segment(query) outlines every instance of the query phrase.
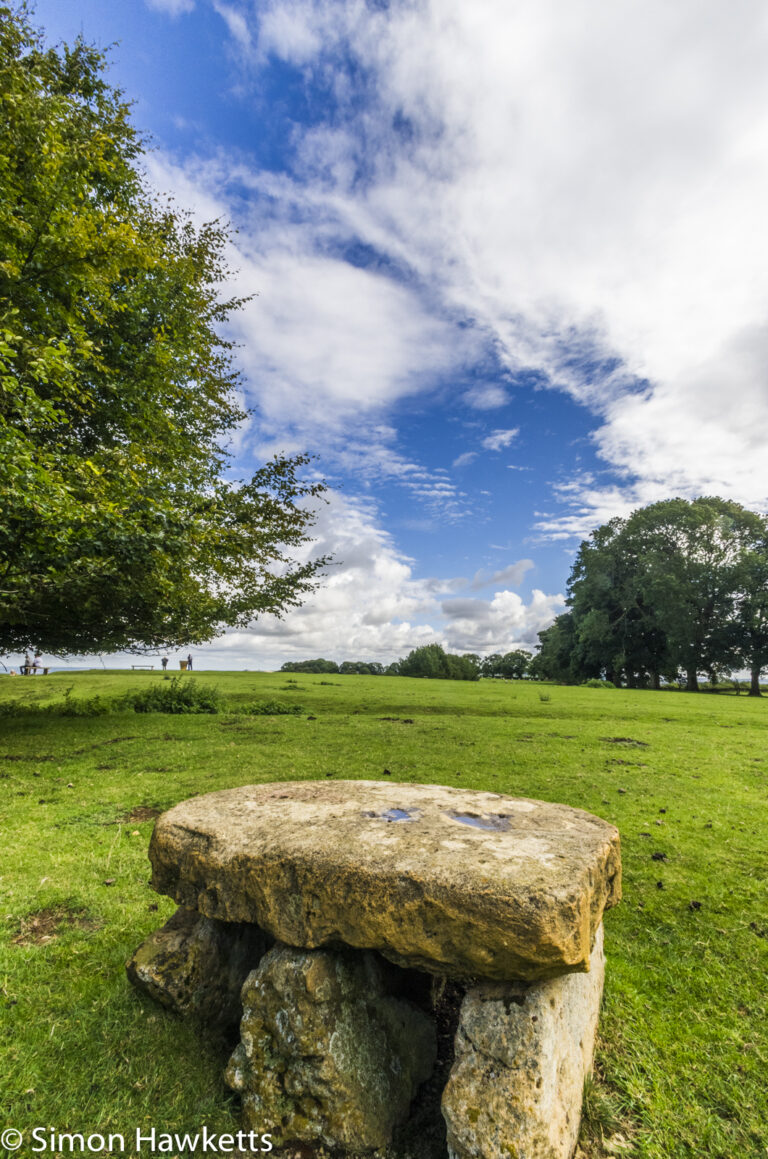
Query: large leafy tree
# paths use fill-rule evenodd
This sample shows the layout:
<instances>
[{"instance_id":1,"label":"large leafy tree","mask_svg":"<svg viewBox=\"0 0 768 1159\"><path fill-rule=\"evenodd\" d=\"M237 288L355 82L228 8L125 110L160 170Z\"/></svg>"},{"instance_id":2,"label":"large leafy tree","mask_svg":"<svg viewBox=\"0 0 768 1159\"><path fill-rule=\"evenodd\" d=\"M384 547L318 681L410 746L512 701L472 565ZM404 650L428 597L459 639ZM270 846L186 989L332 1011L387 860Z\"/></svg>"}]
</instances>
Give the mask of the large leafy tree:
<instances>
[{"instance_id":1,"label":"large leafy tree","mask_svg":"<svg viewBox=\"0 0 768 1159\"><path fill-rule=\"evenodd\" d=\"M737 573L737 587L734 614L731 621L731 641L736 665L742 665L750 671L750 696L761 696L760 679L762 671L768 668L768 526L763 533L741 557Z\"/></svg>"},{"instance_id":2,"label":"large leafy tree","mask_svg":"<svg viewBox=\"0 0 768 1159\"><path fill-rule=\"evenodd\" d=\"M509 679L522 679L527 675L530 662L532 658L532 654L520 648L502 655L497 653L491 654L479 663L480 672L485 677L501 677Z\"/></svg>"},{"instance_id":3,"label":"large leafy tree","mask_svg":"<svg viewBox=\"0 0 768 1159\"><path fill-rule=\"evenodd\" d=\"M0 6L0 587L0 652L38 645L56 653L171 646L208 640L226 625L243 626L259 613L276 613L301 600L323 561L293 562L311 524L310 501L323 487L299 479L307 458L275 458L247 479L228 479L227 439L246 416L235 401L238 378L222 327L240 300L224 298L226 230L216 222L195 230L188 218L147 194L140 168L143 147L122 94L106 81L103 55L83 42L52 50L32 28L26 10Z\"/></svg>"},{"instance_id":4,"label":"large leafy tree","mask_svg":"<svg viewBox=\"0 0 768 1159\"><path fill-rule=\"evenodd\" d=\"M479 670L473 658L447 653L438 643L431 643L414 649L403 659L398 662L398 673L387 670L388 674L395 674L414 677L465 680L478 680Z\"/></svg>"},{"instance_id":5,"label":"large leafy tree","mask_svg":"<svg viewBox=\"0 0 768 1159\"><path fill-rule=\"evenodd\" d=\"M689 501L677 498L656 503L633 513L624 530L624 539L631 548L635 562L633 585L638 601L654 611L655 620L665 637L673 663L685 672L688 691L698 689L698 672L715 673L729 664L729 641L743 569L741 562L764 533L763 518L734 502L715 497L704 497Z\"/></svg>"},{"instance_id":6,"label":"large leafy tree","mask_svg":"<svg viewBox=\"0 0 768 1159\"><path fill-rule=\"evenodd\" d=\"M617 684L622 680L630 687L659 686L661 677L673 678L682 669L689 690L696 691L701 671L714 675L745 665L752 673L752 694L759 695L759 676L768 663L768 530L765 518L735 503L714 496L692 500L670 499L637 510L627 519L614 519L597 529L580 547L569 581L570 611L540 635L540 652L534 663L534 670L557 679L578 679L604 675Z\"/></svg>"},{"instance_id":7,"label":"large leafy tree","mask_svg":"<svg viewBox=\"0 0 768 1159\"><path fill-rule=\"evenodd\" d=\"M639 578L643 571L643 561L638 555L638 543L628 532L626 521L615 518L594 531L579 549L569 581L569 602L573 610L575 638L572 665L576 673L583 677L604 677L617 684L622 673L629 687L643 686L647 682L658 688L661 676L672 668L666 637L658 622L654 607L645 600Z\"/></svg>"},{"instance_id":8,"label":"large leafy tree","mask_svg":"<svg viewBox=\"0 0 768 1159\"><path fill-rule=\"evenodd\" d=\"M538 633L539 650L529 665L529 673L535 679L551 680L568 684L573 683L583 675L579 670L576 660L576 641L574 616L571 611L558 615L550 626Z\"/></svg>"}]
</instances>

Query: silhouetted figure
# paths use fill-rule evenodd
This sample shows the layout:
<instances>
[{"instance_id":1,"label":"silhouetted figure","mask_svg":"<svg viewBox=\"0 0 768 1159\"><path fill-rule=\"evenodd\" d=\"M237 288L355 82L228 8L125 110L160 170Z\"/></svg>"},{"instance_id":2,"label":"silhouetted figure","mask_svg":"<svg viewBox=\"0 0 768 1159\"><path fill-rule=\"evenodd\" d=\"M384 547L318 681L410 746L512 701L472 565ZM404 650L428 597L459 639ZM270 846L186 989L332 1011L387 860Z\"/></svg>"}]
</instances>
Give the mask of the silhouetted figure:
<instances>
[{"instance_id":1,"label":"silhouetted figure","mask_svg":"<svg viewBox=\"0 0 768 1159\"><path fill-rule=\"evenodd\" d=\"M193 659L192 654L188 654L187 661L187 670L192 672L193 668Z\"/></svg>"},{"instance_id":2,"label":"silhouetted figure","mask_svg":"<svg viewBox=\"0 0 768 1159\"><path fill-rule=\"evenodd\" d=\"M161 659L161 663L163 671L167 670L168 663L169 661L167 656Z\"/></svg>"}]
</instances>

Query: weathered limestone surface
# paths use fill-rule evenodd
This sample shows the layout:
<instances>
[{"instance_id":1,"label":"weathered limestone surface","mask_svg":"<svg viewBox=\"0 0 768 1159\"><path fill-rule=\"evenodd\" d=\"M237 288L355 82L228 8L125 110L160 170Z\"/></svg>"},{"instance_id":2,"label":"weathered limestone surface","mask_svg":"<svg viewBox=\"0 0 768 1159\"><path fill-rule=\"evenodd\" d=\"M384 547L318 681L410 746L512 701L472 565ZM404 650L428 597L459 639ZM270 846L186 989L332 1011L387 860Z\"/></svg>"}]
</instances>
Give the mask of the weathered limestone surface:
<instances>
[{"instance_id":1,"label":"weathered limestone surface","mask_svg":"<svg viewBox=\"0 0 768 1159\"><path fill-rule=\"evenodd\" d=\"M590 949L604 910L620 900L619 834L615 827L582 810L528 799L433 786L363 781L273 783L212 793L181 803L158 819L150 846L154 889L206 915L229 922L253 922L279 940L297 947L348 946L377 950L396 963L462 979L535 980L589 969Z\"/></svg>"},{"instance_id":2,"label":"weathered limestone surface","mask_svg":"<svg viewBox=\"0 0 768 1159\"><path fill-rule=\"evenodd\" d=\"M571 974L531 985L487 983L468 991L463 1004L456 1039L456 1059L443 1095L443 1113L447 1126L450 1159L571 1159L578 1137L584 1080L591 1067L604 974L601 925L595 940L590 974Z\"/></svg>"},{"instance_id":3,"label":"weathered limestone surface","mask_svg":"<svg viewBox=\"0 0 768 1159\"><path fill-rule=\"evenodd\" d=\"M234 1052L225 1076L229 1085L242 1094L245 1129L271 1129L280 1142L302 1142L358 1150L379 1148L389 1143L394 1125L405 1118L416 1089L431 1073L437 1055L434 1023L411 1003L388 995L384 965L373 953L302 951L277 945L248 977L242 993L244 1011L241 1026L241 1042Z\"/></svg>"},{"instance_id":4,"label":"weathered limestone surface","mask_svg":"<svg viewBox=\"0 0 768 1159\"><path fill-rule=\"evenodd\" d=\"M164 926L149 936L138 948L126 964L129 979L153 999L181 1014L224 1025L236 1024L242 1013L240 994L245 979L273 943L271 939L254 926L224 923L181 907Z\"/></svg>"}]
</instances>

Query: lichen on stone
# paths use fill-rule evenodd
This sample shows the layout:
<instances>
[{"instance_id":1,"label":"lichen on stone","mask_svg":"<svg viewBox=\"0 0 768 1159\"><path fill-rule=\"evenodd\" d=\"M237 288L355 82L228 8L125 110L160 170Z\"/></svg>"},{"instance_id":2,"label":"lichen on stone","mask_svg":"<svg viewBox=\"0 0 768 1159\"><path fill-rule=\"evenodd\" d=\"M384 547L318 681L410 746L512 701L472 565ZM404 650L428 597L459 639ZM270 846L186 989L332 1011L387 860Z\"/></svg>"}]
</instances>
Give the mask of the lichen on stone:
<instances>
[{"instance_id":1,"label":"lichen on stone","mask_svg":"<svg viewBox=\"0 0 768 1159\"><path fill-rule=\"evenodd\" d=\"M243 986L242 1040L232 1056L225 1077L230 1086L242 1094L245 1126L260 1130L267 1122L281 1142L315 1143L347 1149L370 1150L386 1146L397 1123L405 1119L418 1086L430 1076L436 1058L436 1034L433 1020L411 1003L388 992L386 966L371 952L313 950L303 951L279 945L269 952Z\"/></svg>"}]
</instances>

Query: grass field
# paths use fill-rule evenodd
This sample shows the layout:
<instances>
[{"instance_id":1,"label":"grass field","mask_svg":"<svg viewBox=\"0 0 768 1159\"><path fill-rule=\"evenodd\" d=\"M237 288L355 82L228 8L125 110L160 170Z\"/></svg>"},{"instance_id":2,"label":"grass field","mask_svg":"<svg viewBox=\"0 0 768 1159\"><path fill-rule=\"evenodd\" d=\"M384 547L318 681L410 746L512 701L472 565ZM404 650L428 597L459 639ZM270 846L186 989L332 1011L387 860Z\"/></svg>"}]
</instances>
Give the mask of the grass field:
<instances>
[{"instance_id":1,"label":"grass field","mask_svg":"<svg viewBox=\"0 0 768 1159\"><path fill-rule=\"evenodd\" d=\"M222 1082L222 1048L132 991L125 980L124 960L175 908L148 888L147 847L154 813L194 794L246 783L328 777L401 780L480 788L562 802L595 812L620 827L624 862L624 902L606 916L608 968L596 1078L588 1088L582 1146L588 1156L745 1159L768 1156L768 807L768 702L744 697L578 689L522 683L453 683L396 678L210 673L189 677L220 686L231 711L213 716L141 715L128 711L92 718L25 715L0 717L0 1108L5 1127L133 1134L136 1128L238 1130L238 1106ZM160 673L90 673L0 681L0 700L50 700L122 693L163 679ZM236 707L261 698L301 703L300 716L244 716Z\"/></svg>"}]
</instances>

